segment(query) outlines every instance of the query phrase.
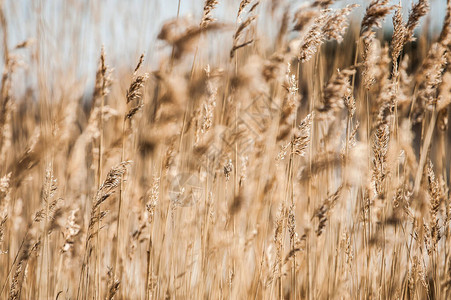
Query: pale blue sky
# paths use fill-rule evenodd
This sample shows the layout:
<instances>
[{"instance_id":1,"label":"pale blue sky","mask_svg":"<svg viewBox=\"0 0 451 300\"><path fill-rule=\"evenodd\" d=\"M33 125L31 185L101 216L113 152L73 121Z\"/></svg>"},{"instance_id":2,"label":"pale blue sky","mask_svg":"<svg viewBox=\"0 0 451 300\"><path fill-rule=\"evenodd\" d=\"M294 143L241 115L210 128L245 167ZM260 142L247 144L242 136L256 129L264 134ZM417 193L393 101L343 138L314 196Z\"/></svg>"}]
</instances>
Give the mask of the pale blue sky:
<instances>
[{"instance_id":1,"label":"pale blue sky","mask_svg":"<svg viewBox=\"0 0 451 300\"><path fill-rule=\"evenodd\" d=\"M73 70L74 77L92 82L101 45L105 45L109 64L118 67L122 65L132 66L142 52L147 53L146 67L150 68L155 67L158 62L159 50L163 49L161 43L156 43L155 38L164 21L176 16L178 0L99 0L91 1L83 0L6 0L4 4L8 25L10 47L28 38L33 38L38 41L41 48L42 60L45 65L45 72L54 76L67 76L67 70ZM219 1L220 4L213 14L219 21L235 23L236 11L240 1L236 0ZM446 0L431 0L431 30L438 31L445 15ZM194 0L181 0L180 15L185 16L191 14L196 20L200 20L204 1ZM360 20L369 1L357 0L338 1L338 6L350 3L357 3L361 6L354 13L354 17ZM277 29L278 24L262 21L264 17L260 18L259 24L261 32L271 33ZM217 43L210 43L208 47L223 47L228 40L222 37L214 39ZM412 4L411 0L402 0L405 18ZM391 28L391 16L386 19L385 24ZM292 1L294 8L303 1ZM232 33L225 33L230 40ZM27 53L20 51L25 58ZM262 4L270 1L261 0Z\"/></svg>"}]
</instances>

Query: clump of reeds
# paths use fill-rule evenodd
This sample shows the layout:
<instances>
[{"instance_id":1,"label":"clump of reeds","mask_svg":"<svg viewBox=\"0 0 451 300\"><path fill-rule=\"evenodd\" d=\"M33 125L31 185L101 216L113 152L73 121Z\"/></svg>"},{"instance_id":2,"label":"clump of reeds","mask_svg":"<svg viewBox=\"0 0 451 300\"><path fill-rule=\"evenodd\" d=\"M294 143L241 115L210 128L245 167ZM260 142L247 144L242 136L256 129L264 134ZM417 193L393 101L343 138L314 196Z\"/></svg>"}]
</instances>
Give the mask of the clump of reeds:
<instances>
[{"instance_id":1,"label":"clump of reeds","mask_svg":"<svg viewBox=\"0 0 451 300\"><path fill-rule=\"evenodd\" d=\"M9 46L15 32L33 32L9 26L19 4L0 4L1 46L3 53L0 105L0 299L245 299L447 299L451 297L451 231L449 106L451 102L450 44L451 0L441 4L447 11L440 31L428 23L435 20L429 10L440 1L416 0L405 17L401 1L371 0L358 20L356 5L327 0L298 3L287 1L264 2L243 0L234 4L226 1L206 0L199 4L196 18L180 15L163 23L156 38L155 47L140 49L147 39L136 42L136 50L148 53L145 64L143 54L132 67L123 65L128 54L115 59L111 46L102 47L94 78L83 77L83 66L58 62L58 58L73 52L66 40L54 44L43 16L37 18L37 43L25 42ZM73 24L69 23L53 29L65 36ZM94 13L93 6L80 7L76 12ZM73 49L85 51L74 36ZM221 19L230 13L232 25ZM133 35L127 35L127 44L135 43ZM37 12L46 13L48 6L38 7ZM116 61L113 79L110 62ZM177 11L186 11L181 0ZM147 34L147 26L136 32ZM387 29L387 23L393 23L393 31ZM55 18L65 17L55 10Z\"/></svg>"}]
</instances>

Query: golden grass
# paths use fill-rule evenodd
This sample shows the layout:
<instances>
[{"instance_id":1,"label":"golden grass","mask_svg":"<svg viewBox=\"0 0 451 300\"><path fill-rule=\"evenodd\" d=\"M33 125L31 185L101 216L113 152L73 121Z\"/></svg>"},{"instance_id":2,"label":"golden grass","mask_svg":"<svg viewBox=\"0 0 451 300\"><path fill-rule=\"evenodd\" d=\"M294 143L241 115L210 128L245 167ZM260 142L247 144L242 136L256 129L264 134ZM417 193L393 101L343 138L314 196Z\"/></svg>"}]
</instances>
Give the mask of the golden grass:
<instances>
[{"instance_id":1,"label":"golden grass","mask_svg":"<svg viewBox=\"0 0 451 300\"><path fill-rule=\"evenodd\" d=\"M451 207L449 191L451 165L448 108L451 102L450 0L442 30L431 35L424 31L415 31L431 6L427 0L416 1L407 17L402 15L401 3L392 7L387 0L372 0L362 21L348 26L354 5L338 8L330 1L316 1L296 7L278 7L277 1L265 7L257 1L242 1L236 8L236 24L219 23L214 17L218 1L206 0L201 20L179 17L164 24L157 38L169 50L156 69L146 71L144 61L154 59L151 53L138 57L136 68L114 72L102 47L94 85L87 108L78 96L87 91L57 79L37 82L37 101L16 88L15 75L22 66L14 53L35 47L28 41L12 47L7 40L8 26L3 11L0 15L3 30L4 68L1 91L0 130L0 299L389 299L447 299L451 297ZM215 35L226 38L213 59L207 42ZM45 85L49 83L65 88L65 96L54 100ZM258 22L275 22L276 36L259 31ZM388 39L382 26L391 14L394 33Z\"/></svg>"}]
</instances>

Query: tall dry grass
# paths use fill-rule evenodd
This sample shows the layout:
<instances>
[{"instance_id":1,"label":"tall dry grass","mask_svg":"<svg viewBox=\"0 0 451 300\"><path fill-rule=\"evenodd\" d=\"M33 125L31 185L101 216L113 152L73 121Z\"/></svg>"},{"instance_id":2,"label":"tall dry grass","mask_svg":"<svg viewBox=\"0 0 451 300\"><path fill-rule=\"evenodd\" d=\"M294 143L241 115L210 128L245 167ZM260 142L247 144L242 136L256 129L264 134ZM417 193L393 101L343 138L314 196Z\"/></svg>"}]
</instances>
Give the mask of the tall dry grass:
<instances>
[{"instance_id":1,"label":"tall dry grass","mask_svg":"<svg viewBox=\"0 0 451 300\"><path fill-rule=\"evenodd\" d=\"M108 51L99 45L99 61L92 90L57 77L42 77L46 66L40 60L39 44L26 41L17 45L8 44L8 26L3 9L0 14L3 37L4 70L1 82L0 141L0 299L384 299L447 299L451 297L451 207L449 191L451 165L448 108L451 102L450 44L451 2L447 0L447 12L441 31L429 32L419 25L428 20L429 0L417 0L407 15L403 15L402 3L391 5L388 0L374 0L369 3L362 20L350 23L355 5L337 7L332 1L303 2L300 6L274 0L271 4L243 0L235 7L236 24L217 21L214 14L219 1L206 0L200 20L182 16L164 23L157 37L166 53L152 70L144 62L155 59L151 52L136 58L136 68L110 67ZM22 88L18 72L36 59L41 71L36 73L36 83ZM274 34L260 30L260 22L273 22ZM212 55L209 41L219 36L223 41ZM392 21L394 30L389 35L383 25ZM20 55L29 55L32 59L21 62ZM81 95L90 95L86 105Z\"/></svg>"}]
</instances>

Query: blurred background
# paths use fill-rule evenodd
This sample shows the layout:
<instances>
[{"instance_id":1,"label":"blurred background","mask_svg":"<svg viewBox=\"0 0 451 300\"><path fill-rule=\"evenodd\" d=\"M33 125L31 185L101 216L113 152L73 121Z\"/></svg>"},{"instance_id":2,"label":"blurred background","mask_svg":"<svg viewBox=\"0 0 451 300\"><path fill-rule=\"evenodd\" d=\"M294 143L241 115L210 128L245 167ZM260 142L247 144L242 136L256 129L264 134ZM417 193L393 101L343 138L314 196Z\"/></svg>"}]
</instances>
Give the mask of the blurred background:
<instances>
[{"instance_id":1,"label":"blurred background","mask_svg":"<svg viewBox=\"0 0 451 300\"><path fill-rule=\"evenodd\" d=\"M180 16L192 18L196 23L201 21L204 1L198 0L102 0L94 1L72 0L3 0L3 6L7 29L7 44L10 49L28 39L32 44L28 49L13 51L23 60L25 68L20 68L17 73L25 87L17 87L16 93L26 93L25 88L32 86L36 87L38 75L44 75L46 82L39 85L51 87L55 78L64 79L64 85L70 84L89 88L93 87L95 72L102 45L104 45L109 65L119 69L133 66L141 53L145 53L147 57L144 67L148 69L157 68L160 58L169 50L162 42L157 40L158 33L165 21ZM274 28L274 22L264 22L265 18L279 19L286 8L297 9L305 1L290 1L275 0L262 2L259 8L258 28L261 37L273 37L279 28ZM446 0L430 0L431 10L419 30L428 30L431 36L438 34L445 15ZM208 35L208 48L203 50L205 55L217 53L209 56L209 62L217 60L218 49L230 49L232 42L232 32L228 31ZM237 23L236 14L240 0L220 1L212 15L219 21L233 24ZM336 1L335 6L343 6L354 2L360 5L354 12L351 19L359 23L370 1L356 0ZM384 29L391 37L392 24L391 15L384 21ZM405 19L414 1L402 1ZM53 98L58 98L58 90L52 87ZM395 5L399 1L391 1ZM3 60L0 65L3 70Z\"/></svg>"}]
</instances>

